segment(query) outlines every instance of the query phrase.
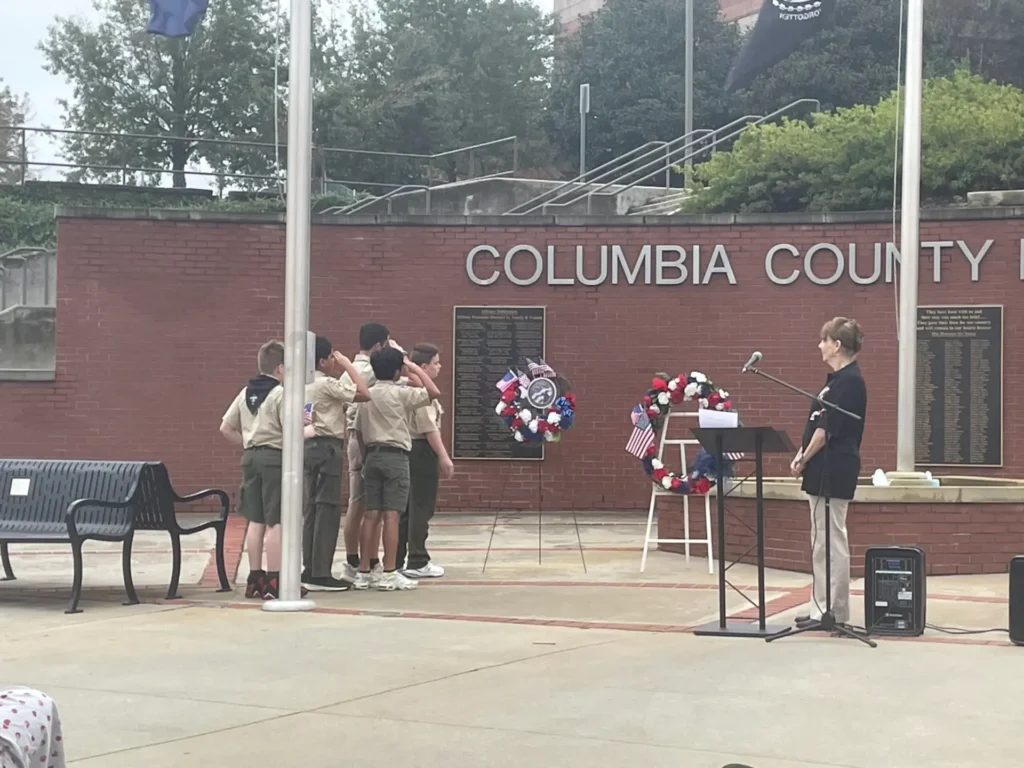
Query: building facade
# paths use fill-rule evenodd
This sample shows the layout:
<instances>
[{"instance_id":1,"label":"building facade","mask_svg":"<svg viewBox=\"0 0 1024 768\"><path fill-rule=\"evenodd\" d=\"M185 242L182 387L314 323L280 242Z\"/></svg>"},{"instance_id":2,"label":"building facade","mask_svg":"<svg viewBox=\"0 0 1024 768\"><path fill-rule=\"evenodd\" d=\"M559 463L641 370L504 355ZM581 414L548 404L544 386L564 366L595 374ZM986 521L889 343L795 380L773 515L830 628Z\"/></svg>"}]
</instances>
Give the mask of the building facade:
<instances>
[{"instance_id":1,"label":"building facade","mask_svg":"<svg viewBox=\"0 0 1024 768\"><path fill-rule=\"evenodd\" d=\"M604 5L604 0L554 0L554 12L561 24L564 34L573 34L579 27L581 19L599 10ZM752 26L760 9L762 0L718 0L722 15L725 20L738 23L743 29Z\"/></svg>"}]
</instances>

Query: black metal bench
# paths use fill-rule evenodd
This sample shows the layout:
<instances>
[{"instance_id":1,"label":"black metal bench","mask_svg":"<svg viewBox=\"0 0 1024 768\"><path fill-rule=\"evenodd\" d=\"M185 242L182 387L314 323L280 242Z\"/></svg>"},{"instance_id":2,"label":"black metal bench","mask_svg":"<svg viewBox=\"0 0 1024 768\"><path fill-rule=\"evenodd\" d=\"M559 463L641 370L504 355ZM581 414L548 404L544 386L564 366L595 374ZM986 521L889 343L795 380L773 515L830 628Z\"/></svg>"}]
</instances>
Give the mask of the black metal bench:
<instances>
[{"instance_id":1,"label":"black metal bench","mask_svg":"<svg viewBox=\"0 0 1024 768\"><path fill-rule=\"evenodd\" d=\"M128 605L139 603L131 575L131 556L134 534L141 530L160 530L170 533L173 559L167 599L177 599L181 565L180 537L212 528L216 531L216 561L221 593L232 590L226 572L224 552L226 523L229 509L228 495L222 490L210 489L182 497L173 490L167 470L162 463L146 462L64 461L0 459L0 556L6 581L15 579L7 546L12 543L71 543L74 564L74 579L67 613L78 613L83 580L82 544L89 540L122 542L122 569ZM192 527L181 527L175 513L175 505L207 498L216 496L221 510L217 518Z\"/></svg>"}]
</instances>

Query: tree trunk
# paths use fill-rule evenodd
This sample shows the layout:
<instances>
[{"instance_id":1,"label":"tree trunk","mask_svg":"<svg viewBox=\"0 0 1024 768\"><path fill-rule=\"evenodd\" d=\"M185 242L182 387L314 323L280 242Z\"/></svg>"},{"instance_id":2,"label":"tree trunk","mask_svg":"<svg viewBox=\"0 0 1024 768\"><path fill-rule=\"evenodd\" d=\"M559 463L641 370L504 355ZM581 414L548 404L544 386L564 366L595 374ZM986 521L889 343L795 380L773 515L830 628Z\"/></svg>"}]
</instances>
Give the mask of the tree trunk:
<instances>
[{"instance_id":1,"label":"tree trunk","mask_svg":"<svg viewBox=\"0 0 1024 768\"><path fill-rule=\"evenodd\" d=\"M189 151L188 143L183 140L176 140L171 142L172 182L172 187L183 189L187 187L187 182L184 170L187 164Z\"/></svg>"}]
</instances>

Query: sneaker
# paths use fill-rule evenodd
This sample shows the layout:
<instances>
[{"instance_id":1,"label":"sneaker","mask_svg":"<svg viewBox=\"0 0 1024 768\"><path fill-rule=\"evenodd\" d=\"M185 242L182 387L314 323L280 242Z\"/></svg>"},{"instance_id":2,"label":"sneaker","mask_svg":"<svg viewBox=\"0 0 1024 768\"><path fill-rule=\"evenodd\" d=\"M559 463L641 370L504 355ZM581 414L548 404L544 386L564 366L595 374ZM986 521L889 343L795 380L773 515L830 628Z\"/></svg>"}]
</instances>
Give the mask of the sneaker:
<instances>
[{"instance_id":1,"label":"sneaker","mask_svg":"<svg viewBox=\"0 0 1024 768\"><path fill-rule=\"evenodd\" d=\"M407 569L402 572L405 576L412 579L431 578L440 578L444 576L445 572L444 568L429 561L427 564L419 568L413 569Z\"/></svg>"},{"instance_id":2,"label":"sneaker","mask_svg":"<svg viewBox=\"0 0 1024 768\"><path fill-rule=\"evenodd\" d=\"M342 579L354 584L358 575L358 566L353 566L349 563L345 563L342 577Z\"/></svg>"},{"instance_id":3,"label":"sneaker","mask_svg":"<svg viewBox=\"0 0 1024 768\"><path fill-rule=\"evenodd\" d=\"M371 569L369 576L369 582L368 586L371 588L376 588L381 582L384 576L384 572L382 567L379 563Z\"/></svg>"},{"instance_id":4,"label":"sneaker","mask_svg":"<svg viewBox=\"0 0 1024 768\"><path fill-rule=\"evenodd\" d=\"M245 593L245 597L249 599L262 599L266 590L266 573L262 570L250 572L247 581Z\"/></svg>"},{"instance_id":5,"label":"sneaker","mask_svg":"<svg viewBox=\"0 0 1024 768\"><path fill-rule=\"evenodd\" d=\"M325 577L312 577L307 580L303 579L303 583L310 591L333 592L339 592L351 590L352 586L350 582L337 579L331 576Z\"/></svg>"},{"instance_id":6,"label":"sneaker","mask_svg":"<svg viewBox=\"0 0 1024 768\"><path fill-rule=\"evenodd\" d=\"M367 590L370 586L371 573L357 572L356 577L353 582L353 588L357 590Z\"/></svg>"},{"instance_id":7,"label":"sneaker","mask_svg":"<svg viewBox=\"0 0 1024 768\"><path fill-rule=\"evenodd\" d=\"M267 573L266 576L263 598L265 600L279 599L279 572ZM304 598L309 594L309 590L300 586L300 597Z\"/></svg>"},{"instance_id":8,"label":"sneaker","mask_svg":"<svg viewBox=\"0 0 1024 768\"><path fill-rule=\"evenodd\" d=\"M397 571L387 573L383 573L380 579L375 586L378 591L385 591L410 590L417 588L417 583L405 577Z\"/></svg>"}]
</instances>

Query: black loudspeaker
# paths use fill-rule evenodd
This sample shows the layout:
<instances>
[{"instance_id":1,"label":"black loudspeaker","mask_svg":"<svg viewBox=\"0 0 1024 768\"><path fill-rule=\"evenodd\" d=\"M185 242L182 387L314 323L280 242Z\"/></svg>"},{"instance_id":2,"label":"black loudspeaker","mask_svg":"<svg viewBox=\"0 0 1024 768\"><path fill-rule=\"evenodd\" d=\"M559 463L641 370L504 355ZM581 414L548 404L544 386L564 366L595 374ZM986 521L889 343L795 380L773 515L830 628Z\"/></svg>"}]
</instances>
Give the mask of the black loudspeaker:
<instances>
[{"instance_id":1,"label":"black loudspeaker","mask_svg":"<svg viewBox=\"0 0 1024 768\"><path fill-rule=\"evenodd\" d=\"M868 549L865 555L865 627L868 633L874 635L919 636L924 632L926 616L926 594L925 555L922 549L912 547L880 547ZM1020 619L1024 623L1024 611Z\"/></svg>"},{"instance_id":2,"label":"black loudspeaker","mask_svg":"<svg viewBox=\"0 0 1024 768\"><path fill-rule=\"evenodd\" d=\"M1024 645L1024 556L1016 556L1010 561L1009 576L1009 633L1010 641L1016 645Z\"/></svg>"}]
</instances>

